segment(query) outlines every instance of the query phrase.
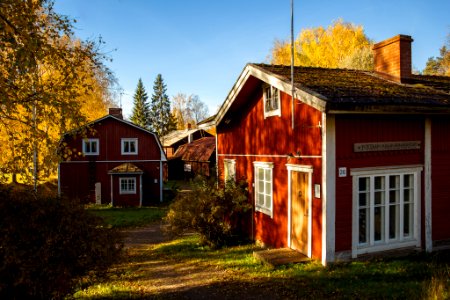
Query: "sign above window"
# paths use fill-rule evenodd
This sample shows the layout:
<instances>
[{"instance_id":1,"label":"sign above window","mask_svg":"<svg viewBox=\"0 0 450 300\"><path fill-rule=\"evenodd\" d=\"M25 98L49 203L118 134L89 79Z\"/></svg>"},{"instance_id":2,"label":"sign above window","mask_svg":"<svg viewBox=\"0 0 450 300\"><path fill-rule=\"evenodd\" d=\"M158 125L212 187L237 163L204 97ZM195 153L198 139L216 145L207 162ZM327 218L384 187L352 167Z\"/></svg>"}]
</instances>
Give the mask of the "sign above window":
<instances>
[{"instance_id":1,"label":"sign above window","mask_svg":"<svg viewBox=\"0 0 450 300\"><path fill-rule=\"evenodd\" d=\"M399 141L397 142L388 142L366 143L354 143L354 152L366 152L385 151L408 150L415 150L421 148L421 141Z\"/></svg>"}]
</instances>

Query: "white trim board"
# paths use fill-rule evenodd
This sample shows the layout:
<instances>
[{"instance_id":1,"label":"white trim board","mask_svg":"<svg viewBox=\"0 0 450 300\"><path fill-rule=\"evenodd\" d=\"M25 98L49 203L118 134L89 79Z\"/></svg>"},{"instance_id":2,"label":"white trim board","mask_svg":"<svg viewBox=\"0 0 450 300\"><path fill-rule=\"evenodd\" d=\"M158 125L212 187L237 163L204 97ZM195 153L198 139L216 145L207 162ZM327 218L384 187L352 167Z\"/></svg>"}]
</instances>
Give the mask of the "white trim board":
<instances>
[{"instance_id":1,"label":"white trim board","mask_svg":"<svg viewBox=\"0 0 450 300\"><path fill-rule=\"evenodd\" d=\"M97 161L88 161L82 160L84 161L63 161L59 163L91 163L93 162L98 163L125 163L144 162L159 162L164 160L115 160Z\"/></svg>"},{"instance_id":2,"label":"white trim board","mask_svg":"<svg viewBox=\"0 0 450 300\"><path fill-rule=\"evenodd\" d=\"M271 154L273 155L267 154L217 154L218 156L223 157L259 157L278 158L287 158L291 157L287 154L285 155ZM295 158L322 158L322 155L302 155L296 156L298 155L292 157Z\"/></svg>"},{"instance_id":3,"label":"white trim board","mask_svg":"<svg viewBox=\"0 0 450 300\"><path fill-rule=\"evenodd\" d=\"M322 133L322 154L324 158L322 162L322 264L326 265L331 262L335 262L335 226L336 204L336 139L335 116L330 114L322 113Z\"/></svg>"}]
</instances>

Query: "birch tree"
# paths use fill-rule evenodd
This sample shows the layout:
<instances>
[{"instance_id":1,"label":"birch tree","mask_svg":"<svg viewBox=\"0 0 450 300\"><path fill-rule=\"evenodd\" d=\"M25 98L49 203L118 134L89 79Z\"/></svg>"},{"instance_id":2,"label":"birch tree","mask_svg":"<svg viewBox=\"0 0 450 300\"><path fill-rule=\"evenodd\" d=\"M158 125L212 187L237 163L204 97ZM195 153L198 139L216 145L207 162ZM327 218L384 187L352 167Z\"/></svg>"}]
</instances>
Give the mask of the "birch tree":
<instances>
[{"instance_id":1,"label":"birch tree","mask_svg":"<svg viewBox=\"0 0 450 300\"><path fill-rule=\"evenodd\" d=\"M373 69L372 43L365 34L362 26L349 23L339 19L325 29L321 26L302 30L295 42L295 65L300 66L334 68L366 69L367 70ZM271 58L271 63L276 64L291 65L291 43L288 41L276 40L272 49Z\"/></svg>"}]
</instances>

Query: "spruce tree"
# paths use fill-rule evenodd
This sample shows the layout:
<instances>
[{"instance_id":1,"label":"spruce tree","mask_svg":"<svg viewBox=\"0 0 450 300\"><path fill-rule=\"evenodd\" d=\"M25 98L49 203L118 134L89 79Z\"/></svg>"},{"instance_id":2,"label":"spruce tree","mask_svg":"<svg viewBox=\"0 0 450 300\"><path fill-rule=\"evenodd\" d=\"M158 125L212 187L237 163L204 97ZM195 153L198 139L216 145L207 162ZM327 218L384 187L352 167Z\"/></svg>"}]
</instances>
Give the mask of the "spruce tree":
<instances>
[{"instance_id":1,"label":"spruce tree","mask_svg":"<svg viewBox=\"0 0 450 300\"><path fill-rule=\"evenodd\" d=\"M133 123L146 129L150 129L150 107L148 101L148 97L142 82L141 77L139 79L134 96L134 104L131 118L130 119Z\"/></svg>"},{"instance_id":2,"label":"spruce tree","mask_svg":"<svg viewBox=\"0 0 450 300\"><path fill-rule=\"evenodd\" d=\"M151 99L150 118L151 130L155 132L159 137L161 137L172 131L176 129L176 123L175 119L171 113L170 102L169 98L166 93L166 86L161 75L162 74L158 74L155 80L153 90L153 94Z\"/></svg>"}]
</instances>

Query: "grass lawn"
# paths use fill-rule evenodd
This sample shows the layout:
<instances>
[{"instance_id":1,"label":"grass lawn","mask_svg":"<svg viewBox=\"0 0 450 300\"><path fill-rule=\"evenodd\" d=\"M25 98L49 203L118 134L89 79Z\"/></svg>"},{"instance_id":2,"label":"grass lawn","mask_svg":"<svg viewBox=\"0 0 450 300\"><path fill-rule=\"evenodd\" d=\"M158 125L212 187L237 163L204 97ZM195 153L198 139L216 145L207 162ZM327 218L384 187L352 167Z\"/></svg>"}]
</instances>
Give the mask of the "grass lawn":
<instances>
[{"instance_id":1,"label":"grass lawn","mask_svg":"<svg viewBox=\"0 0 450 300\"><path fill-rule=\"evenodd\" d=\"M166 215L167 211L167 207L144 207L136 208L132 207L128 208L117 208L109 206L89 206L87 209L94 214L103 218L106 222L108 224L116 228L124 228L137 227L145 225L162 219Z\"/></svg>"},{"instance_id":2,"label":"grass lawn","mask_svg":"<svg viewBox=\"0 0 450 300\"><path fill-rule=\"evenodd\" d=\"M78 298L105 298L126 299L130 298L185 299L195 299L199 298L210 299L300 299L304 298L377 299L383 298L396 299L446 299L450 297L449 289L450 281L450 251L431 255L419 254L400 259L381 259L364 262L345 263L324 267L318 262L284 266L272 269L259 263L253 258L252 253L257 248L253 245L238 246L215 250L200 246L198 235L190 235L168 242L154 245L144 249L128 249L126 260L110 270L108 279L100 282L87 282L73 297Z\"/></svg>"}]
</instances>

